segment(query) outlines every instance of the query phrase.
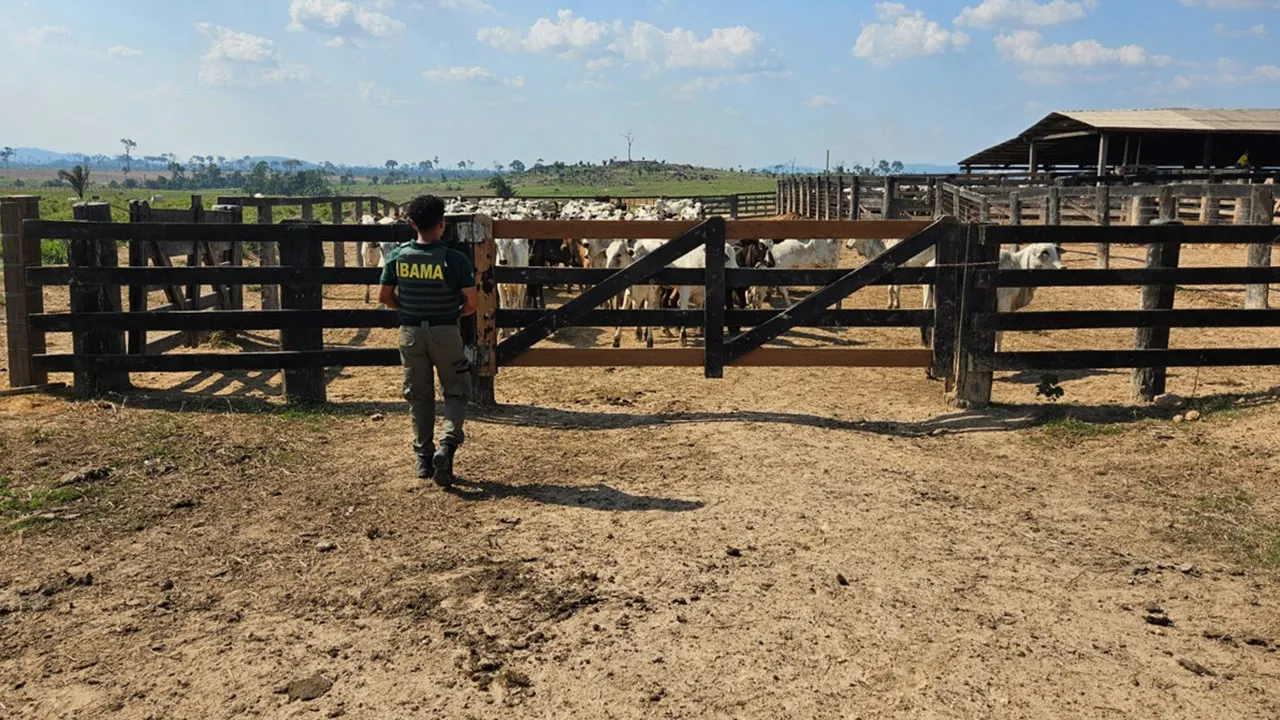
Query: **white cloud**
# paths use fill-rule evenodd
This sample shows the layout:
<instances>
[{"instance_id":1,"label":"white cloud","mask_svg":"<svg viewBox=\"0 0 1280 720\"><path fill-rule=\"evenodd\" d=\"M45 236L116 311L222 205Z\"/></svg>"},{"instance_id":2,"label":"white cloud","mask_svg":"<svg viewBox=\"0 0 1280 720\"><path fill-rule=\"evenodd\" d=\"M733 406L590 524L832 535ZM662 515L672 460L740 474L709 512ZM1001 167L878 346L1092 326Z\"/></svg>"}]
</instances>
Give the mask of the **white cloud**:
<instances>
[{"instance_id":1,"label":"white cloud","mask_svg":"<svg viewBox=\"0 0 1280 720\"><path fill-rule=\"evenodd\" d=\"M1142 47L1133 44L1114 48L1105 46L1093 39L1081 40L1071 44L1044 45L1040 33L1033 31L1017 31L1010 33L1001 33L993 40L1002 57L1019 64L1043 67L1092 67L1112 65L1135 67L1151 66L1160 67L1170 64L1173 59L1167 56L1152 54Z\"/></svg>"},{"instance_id":2,"label":"white cloud","mask_svg":"<svg viewBox=\"0 0 1280 720\"><path fill-rule=\"evenodd\" d=\"M790 72L768 71L758 72L721 74L700 77L666 88L672 99L682 101L692 101L703 95L728 87L746 84L760 78L790 78Z\"/></svg>"},{"instance_id":3,"label":"white cloud","mask_svg":"<svg viewBox=\"0 0 1280 720\"><path fill-rule=\"evenodd\" d=\"M497 11L490 5L482 0L437 0L437 5L442 8L452 10L467 10L479 13L487 13L496 14Z\"/></svg>"},{"instance_id":4,"label":"white cloud","mask_svg":"<svg viewBox=\"0 0 1280 720\"><path fill-rule=\"evenodd\" d=\"M503 78L487 68L475 66L441 66L436 69L425 71L423 75L429 81L439 83L470 83L490 85L505 85L511 87L522 87L525 79L521 76Z\"/></svg>"},{"instance_id":5,"label":"white cloud","mask_svg":"<svg viewBox=\"0 0 1280 720\"><path fill-rule=\"evenodd\" d=\"M29 28L25 33L23 37L27 42L39 45L53 43L62 43L71 42L73 38L71 33L66 27L60 26L45 26Z\"/></svg>"},{"instance_id":6,"label":"white cloud","mask_svg":"<svg viewBox=\"0 0 1280 720\"><path fill-rule=\"evenodd\" d=\"M1214 10L1240 10L1264 8L1280 9L1280 0L1182 0L1182 4L1194 7L1204 7Z\"/></svg>"},{"instance_id":7,"label":"white cloud","mask_svg":"<svg viewBox=\"0 0 1280 720\"><path fill-rule=\"evenodd\" d=\"M757 56L763 41L762 35L744 26L714 28L706 39L700 40L693 31L677 27L668 32L644 22L635 22L629 30L623 31L619 28L619 36L608 48L620 54L625 60L668 69L680 69L689 68L719 70L735 69Z\"/></svg>"},{"instance_id":8,"label":"white cloud","mask_svg":"<svg viewBox=\"0 0 1280 720\"><path fill-rule=\"evenodd\" d=\"M833 107L838 105L838 101L835 99L829 96L819 94L812 97L806 102L806 106L813 108L822 107Z\"/></svg>"},{"instance_id":9,"label":"white cloud","mask_svg":"<svg viewBox=\"0 0 1280 720\"><path fill-rule=\"evenodd\" d=\"M106 52L109 56L122 58L139 56L143 54L141 51L125 45L116 45L108 48Z\"/></svg>"},{"instance_id":10,"label":"white cloud","mask_svg":"<svg viewBox=\"0 0 1280 720\"><path fill-rule=\"evenodd\" d=\"M1249 27L1240 29L1230 28L1222 23L1218 23L1213 26L1214 34L1220 37L1233 38L1256 37L1266 37L1270 34L1268 28L1263 24L1256 24Z\"/></svg>"},{"instance_id":11,"label":"white cloud","mask_svg":"<svg viewBox=\"0 0 1280 720\"><path fill-rule=\"evenodd\" d=\"M196 29L210 40L210 47L203 57L199 75L200 84L215 87L245 87L250 88L283 83L309 80L312 76L311 69L303 65L283 63L273 41L266 38L203 22L196 25Z\"/></svg>"},{"instance_id":12,"label":"white cloud","mask_svg":"<svg viewBox=\"0 0 1280 720\"><path fill-rule=\"evenodd\" d=\"M308 30L335 37L326 44L331 47L342 47L348 44L358 44L361 38L387 38L400 34L406 27L404 23L365 5L344 0L291 0L288 10L291 21L289 30ZM375 7L384 8L389 6L386 2L378 3Z\"/></svg>"},{"instance_id":13,"label":"white cloud","mask_svg":"<svg viewBox=\"0 0 1280 720\"><path fill-rule=\"evenodd\" d=\"M876 5L877 23L864 24L852 51L855 57L866 59L876 65L887 65L900 60L943 53L951 49L962 51L968 46L970 38L964 32L946 30L938 23L927 18L922 11L909 9L901 3L882 2Z\"/></svg>"},{"instance_id":14,"label":"white cloud","mask_svg":"<svg viewBox=\"0 0 1280 720\"><path fill-rule=\"evenodd\" d=\"M1167 84L1162 83L1155 86L1155 91L1166 91L1183 92L1197 88L1209 86L1215 87L1236 86L1265 83L1280 83L1280 67L1272 64L1260 65L1247 69L1234 61L1223 58L1216 63L1216 73L1200 73L1176 76Z\"/></svg>"},{"instance_id":15,"label":"white cloud","mask_svg":"<svg viewBox=\"0 0 1280 720\"><path fill-rule=\"evenodd\" d=\"M572 10L559 10L556 22L546 18L539 18L527 33L508 27L490 27L478 29L476 37L479 41L511 51L542 52L556 50L578 50L600 44L609 32L605 24L574 16Z\"/></svg>"},{"instance_id":16,"label":"white cloud","mask_svg":"<svg viewBox=\"0 0 1280 720\"><path fill-rule=\"evenodd\" d=\"M1097 7L1097 0L1052 0L1044 4L1031 0L983 0L978 6L965 6L955 20L957 26L989 28L1016 26L1051 26L1080 20L1086 17L1087 13Z\"/></svg>"},{"instance_id":17,"label":"white cloud","mask_svg":"<svg viewBox=\"0 0 1280 720\"><path fill-rule=\"evenodd\" d=\"M577 58L583 50L601 47L628 62L646 65L652 69L681 70L741 71L749 68L766 69L770 64L760 57L764 38L760 33L743 26L713 28L705 38L700 38L694 31L678 27L668 31L648 23L636 21L628 27L620 21L606 24L577 16L570 10L559 10L555 20L540 17L527 32L515 27L487 27L477 30L476 38L481 42L513 52L558 52L565 59ZM612 59L596 58L586 62L590 71L611 67Z\"/></svg>"},{"instance_id":18,"label":"white cloud","mask_svg":"<svg viewBox=\"0 0 1280 720\"><path fill-rule=\"evenodd\" d=\"M612 58L606 57L593 59L587 62L585 66L587 70L592 72L610 69L615 66L615 62Z\"/></svg>"},{"instance_id":19,"label":"white cloud","mask_svg":"<svg viewBox=\"0 0 1280 720\"><path fill-rule=\"evenodd\" d=\"M368 106L386 108L402 106L407 103L395 95L394 91L389 88L373 82L361 82L358 86L360 100L362 104Z\"/></svg>"}]
</instances>

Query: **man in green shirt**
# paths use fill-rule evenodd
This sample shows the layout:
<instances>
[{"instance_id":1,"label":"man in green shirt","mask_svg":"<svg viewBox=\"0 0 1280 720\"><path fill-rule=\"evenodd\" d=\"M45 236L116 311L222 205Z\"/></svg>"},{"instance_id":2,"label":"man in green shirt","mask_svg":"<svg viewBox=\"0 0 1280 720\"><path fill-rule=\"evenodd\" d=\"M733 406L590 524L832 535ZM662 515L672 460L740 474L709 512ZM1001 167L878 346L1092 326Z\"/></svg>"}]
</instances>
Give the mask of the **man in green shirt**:
<instances>
[{"instance_id":1,"label":"man in green shirt","mask_svg":"<svg viewBox=\"0 0 1280 720\"><path fill-rule=\"evenodd\" d=\"M418 478L431 477L440 487L452 484L454 451L464 442L463 422L471 392L471 366L465 355L458 319L476 313L478 301L474 268L466 256L439 241L445 229L445 204L440 198L428 195L415 198L408 206L407 217L419 237L399 246L388 255L381 278L379 301L400 313L399 347L404 373L403 395L410 404ZM438 449L434 442L435 401L432 369L438 375L445 403L441 437Z\"/></svg>"}]
</instances>

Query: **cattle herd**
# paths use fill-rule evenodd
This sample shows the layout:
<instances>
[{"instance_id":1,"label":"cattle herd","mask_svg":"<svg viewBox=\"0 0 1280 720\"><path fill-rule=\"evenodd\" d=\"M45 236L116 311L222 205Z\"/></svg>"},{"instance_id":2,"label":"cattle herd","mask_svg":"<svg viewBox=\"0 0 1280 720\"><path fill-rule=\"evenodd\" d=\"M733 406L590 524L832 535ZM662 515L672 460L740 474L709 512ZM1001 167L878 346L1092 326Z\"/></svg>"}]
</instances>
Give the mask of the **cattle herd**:
<instances>
[{"instance_id":1,"label":"cattle herd","mask_svg":"<svg viewBox=\"0 0 1280 720\"><path fill-rule=\"evenodd\" d=\"M495 219L526 220L695 220L705 217L702 204L692 199L660 199L651 205L627 207L603 201L571 200L559 202L547 200L489 198L474 200L455 199L447 203L447 214L485 214ZM496 264L501 267L566 267L623 269L668 241L660 239L570 239L558 240L498 238L496 242ZM734 241L726 258L726 268L835 269L839 266L841 243L837 240L813 239L751 239ZM635 285L607 303L610 308L625 309L691 308L703 304L704 288L700 285L669 287ZM1043 243L1001 253L999 268L1031 270L1064 269L1059 246ZM502 308L545 308L545 289L539 284L499 284L499 303ZM793 304L788 287L729 288L725 304L730 308L762 308L778 290L787 308ZM1034 287L998 289L998 312L1013 312L1027 306L1033 299ZM869 261L898 243L898 239L847 240L844 245ZM361 243L357 254L364 267L382 266L395 243ZM704 269L706 265L705 248L699 247L668 265L673 268ZM931 247L902 265L909 267L935 267L935 254ZM363 215L362 224L388 224L402 221L395 215ZM901 308L901 285L890 285L888 309ZM652 328L637 327L636 338L653 347ZM932 308L934 300L932 285L923 287L924 309ZM621 328L614 329L613 347L620 346ZM687 332L681 328L680 343L687 344ZM794 215L783 215L774 219L803 219ZM370 302L370 291L366 288L365 303ZM1000 336L997 332L996 349L1000 348Z\"/></svg>"}]
</instances>

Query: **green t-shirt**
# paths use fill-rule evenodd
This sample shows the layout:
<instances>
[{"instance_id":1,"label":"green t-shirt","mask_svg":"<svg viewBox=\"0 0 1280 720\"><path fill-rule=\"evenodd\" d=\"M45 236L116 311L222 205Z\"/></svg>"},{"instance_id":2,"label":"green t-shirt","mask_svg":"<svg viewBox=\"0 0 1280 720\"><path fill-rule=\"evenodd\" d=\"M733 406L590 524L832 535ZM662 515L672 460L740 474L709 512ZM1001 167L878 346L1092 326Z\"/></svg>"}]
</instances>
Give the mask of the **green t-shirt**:
<instances>
[{"instance_id":1,"label":"green t-shirt","mask_svg":"<svg viewBox=\"0 0 1280 720\"><path fill-rule=\"evenodd\" d=\"M389 254L381 278L381 284L399 287L400 319L402 325L417 325L424 321L435 323L451 322L459 318L463 301L462 289L476 286L474 267L465 255L438 242L425 245L415 241L402 244Z\"/></svg>"}]
</instances>

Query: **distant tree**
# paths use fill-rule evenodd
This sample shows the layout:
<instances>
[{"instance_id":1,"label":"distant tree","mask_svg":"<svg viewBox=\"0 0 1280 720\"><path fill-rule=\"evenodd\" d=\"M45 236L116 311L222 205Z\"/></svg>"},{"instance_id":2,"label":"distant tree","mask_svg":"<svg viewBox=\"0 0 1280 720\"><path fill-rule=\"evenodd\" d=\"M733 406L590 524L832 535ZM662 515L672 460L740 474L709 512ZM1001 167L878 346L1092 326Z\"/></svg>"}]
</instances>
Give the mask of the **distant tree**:
<instances>
[{"instance_id":1,"label":"distant tree","mask_svg":"<svg viewBox=\"0 0 1280 720\"><path fill-rule=\"evenodd\" d=\"M461 170L465 170L467 167L467 161L463 160L461 160L460 162L459 160L457 167Z\"/></svg>"},{"instance_id":2,"label":"distant tree","mask_svg":"<svg viewBox=\"0 0 1280 720\"><path fill-rule=\"evenodd\" d=\"M491 177L486 185L490 189L500 198L508 198L515 197L516 191L501 174L496 174Z\"/></svg>"},{"instance_id":3,"label":"distant tree","mask_svg":"<svg viewBox=\"0 0 1280 720\"><path fill-rule=\"evenodd\" d=\"M131 151L137 147L137 143L131 139L127 138L122 138L120 141L124 149L125 163L123 167L123 172L127 178L132 169L131 160Z\"/></svg>"},{"instance_id":4,"label":"distant tree","mask_svg":"<svg viewBox=\"0 0 1280 720\"><path fill-rule=\"evenodd\" d=\"M473 170L476 163L472 160L466 160L465 163L468 170Z\"/></svg>"},{"instance_id":5,"label":"distant tree","mask_svg":"<svg viewBox=\"0 0 1280 720\"><path fill-rule=\"evenodd\" d=\"M8 179L11 160L16 151L11 146L5 146L0 149L0 161L3 161L5 165L5 177Z\"/></svg>"},{"instance_id":6,"label":"distant tree","mask_svg":"<svg viewBox=\"0 0 1280 720\"><path fill-rule=\"evenodd\" d=\"M67 182L80 199L84 200L84 195L89 185L90 171L82 165L76 165L70 171L66 170L58 170L58 177L59 179Z\"/></svg>"},{"instance_id":7,"label":"distant tree","mask_svg":"<svg viewBox=\"0 0 1280 720\"><path fill-rule=\"evenodd\" d=\"M424 175L428 172L432 170L434 166L432 160L422 160L417 164L420 174Z\"/></svg>"},{"instance_id":8,"label":"distant tree","mask_svg":"<svg viewBox=\"0 0 1280 720\"><path fill-rule=\"evenodd\" d=\"M386 160L385 167L389 170L393 170L400 165L396 160Z\"/></svg>"},{"instance_id":9,"label":"distant tree","mask_svg":"<svg viewBox=\"0 0 1280 720\"><path fill-rule=\"evenodd\" d=\"M508 166L512 173L523 173L526 169L524 163L517 159L510 162Z\"/></svg>"},{"instance_id":10,"label":"distant tree","mask_svg":"<svg viewBox=\"0 0 1280 720\"><path fill-rule=\"evenodd\" d=\"M501 162L495 161L493 164L494 170L498 173L502 173L505 166Z\"/></svg>"},{"instance_id":11,"label":"distant tree","mask_svg":"<svg viewBox=\"0 0 1280 720\"><path fill-rule=\"evenodd\" d=\"M629 130L621 134L627 144L627 159L629 163L632 158L632 146L635 139L635 134Z\"/></svg>"},{"instance_id":12,"label":"distant tree","mask_svg":"<svg viewBox=\"0 0 1280 720\"><path fill-rule=\"evenodd\" d=\"M217 163L220 165L225 165L227 162L227 158L224 156L217 156Z\"/></svg>"},{"instance_id":13,"label":"distant tree","mask_svg":"<svg viewBox=\"0 0 1280 720\"><path fill-rule=\"evenodd\" d=\"M284 169L289 172L294 172L303 164L301 160L295 159L288 159L283 162Z\"/></svg>"}]
</instances>

